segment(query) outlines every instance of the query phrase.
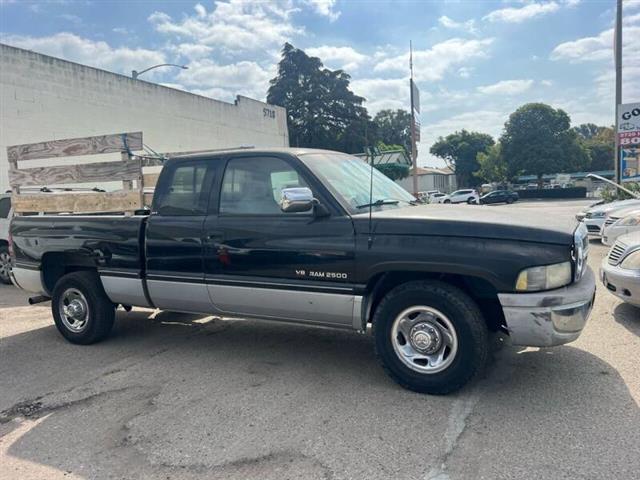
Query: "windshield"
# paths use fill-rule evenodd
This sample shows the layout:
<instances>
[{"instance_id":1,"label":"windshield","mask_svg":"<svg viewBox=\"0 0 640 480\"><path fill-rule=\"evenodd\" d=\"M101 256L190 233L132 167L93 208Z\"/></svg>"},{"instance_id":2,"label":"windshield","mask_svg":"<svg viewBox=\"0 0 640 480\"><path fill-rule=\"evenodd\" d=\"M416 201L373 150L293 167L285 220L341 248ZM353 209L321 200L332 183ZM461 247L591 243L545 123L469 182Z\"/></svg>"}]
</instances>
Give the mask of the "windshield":
<instances>
[{"instance_id":1,"label":"windshield","mask_svg":"<svg viewBox=\"0 0 640 480\"><path fill-rule=\"evenodd\" d=\"M314 153L301 155L300 158L350 212L357 213L364 211L362 207L372 202L379 202L373 208L377 210L405 206L410 202L414 202L415 198L400 186L376 169L373 169L373 194L370 199L371 167L362 160L349 155L338 153Z\"/></svg>"}]
</instances>

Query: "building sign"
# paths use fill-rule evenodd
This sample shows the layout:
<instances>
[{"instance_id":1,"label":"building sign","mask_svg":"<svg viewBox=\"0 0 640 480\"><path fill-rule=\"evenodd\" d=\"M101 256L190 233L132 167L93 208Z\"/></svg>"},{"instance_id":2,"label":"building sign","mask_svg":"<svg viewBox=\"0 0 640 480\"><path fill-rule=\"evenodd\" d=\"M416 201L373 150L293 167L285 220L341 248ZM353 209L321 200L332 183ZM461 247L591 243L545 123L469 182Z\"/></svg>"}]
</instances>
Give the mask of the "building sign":
<instances>
[{"instance_id":1,"label":"building sign","mask_svg":"<svg viewBox=\"0 0 640 480\"><path fill-rule=\"evenodd\" d=\"M618 128L618 137L620 148L620 170L622 182L635 181L640 181L640 103L634 103L619 105L617 122Z\"/></svg>"}]
</instances>

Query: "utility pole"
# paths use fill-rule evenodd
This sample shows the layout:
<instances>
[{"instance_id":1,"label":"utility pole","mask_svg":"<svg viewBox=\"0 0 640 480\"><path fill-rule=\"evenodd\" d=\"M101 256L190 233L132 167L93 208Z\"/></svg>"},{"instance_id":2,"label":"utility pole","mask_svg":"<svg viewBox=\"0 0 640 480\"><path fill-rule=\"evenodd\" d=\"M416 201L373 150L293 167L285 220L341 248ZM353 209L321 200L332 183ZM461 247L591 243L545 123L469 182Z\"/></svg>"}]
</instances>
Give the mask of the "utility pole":
<instances>
[{"instance_id":1,"label":"utility pole","mask_svg":"<svg viewBox=\"0 0 640 480\"><path fill-rule=\"evenodd\" d=\"M410 40L410 74L411 108L411 147L412 167L413 193L415 197L418 192L417 165L417 156L416 133L415 113L414 106L414 91L413 70L412 47L412 43Z\"/></svg>"},{"instance_id":2,"label":"utility pole","mask_svg":"<svg viewBox=\"0 0 640 480\"><path fill-rule=\"evenodd\" d=\"M615 74L616 78L615 105L615 180L618 184L621 182L620 159L619 124L619 107L622 102L622 0L617 0L616 20L614 45L615 61Z\"/></svg>"}]
</instances>

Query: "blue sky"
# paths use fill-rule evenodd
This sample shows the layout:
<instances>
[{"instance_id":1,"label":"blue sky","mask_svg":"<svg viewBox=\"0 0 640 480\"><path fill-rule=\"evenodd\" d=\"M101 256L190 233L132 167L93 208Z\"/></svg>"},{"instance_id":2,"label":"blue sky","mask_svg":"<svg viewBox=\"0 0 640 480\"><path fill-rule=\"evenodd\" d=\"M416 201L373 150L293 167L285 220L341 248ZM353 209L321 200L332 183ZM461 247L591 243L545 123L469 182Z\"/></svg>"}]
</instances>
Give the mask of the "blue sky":
<instances>
[{"instance_id":1,"label":"blue sky","mask_svg":"<svg viewBox=\"0 0 640 480\"><path fill-rule=\"evenodd\" d=\"M352 90L366 98L370 114L384 108L407 108L409 100L408 77L408 43L413 39L415 76L421 91L422 104L421 123L420 165L442 165L428 154L429 145L439 136L464 128L485 132L498 137L510 112L525 102L542 101L567 110L574 124L589 122L610 125L614 122L613 41L614 0L446 0L434 1L292 0L251 2L238 0L165 1L61 0L42 1L0 0L0 33L2 42L120 73L128 74L156 63L173 62L188 65L189 70L157 69L142 78L230 102L237 93L264 100L269 80L274 77L281 47L286 40L323 60L329 68L344 68L352 77ZM623 101L640 101L640 0L625 0Z\"/></svg>"}]
</instances>

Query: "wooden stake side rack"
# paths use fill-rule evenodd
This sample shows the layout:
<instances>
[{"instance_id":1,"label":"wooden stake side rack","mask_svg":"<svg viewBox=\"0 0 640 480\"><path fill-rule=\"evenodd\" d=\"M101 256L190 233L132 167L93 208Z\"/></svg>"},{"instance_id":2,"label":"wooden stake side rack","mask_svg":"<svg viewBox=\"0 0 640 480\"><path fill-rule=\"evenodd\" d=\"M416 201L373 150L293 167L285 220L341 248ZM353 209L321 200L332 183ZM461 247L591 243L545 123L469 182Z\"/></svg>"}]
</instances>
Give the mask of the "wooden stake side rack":
<instances>
[{"instance_id":1,"label":"wooden stake side rack","mask_svg":"<svg viewBox=\"0 0 640 480\"><path fill-rule=\"evenodd\" d=\"M155 186L158 174L143 174L143 167L148 166L162 165L163 159L134 154L134 152L143 150L142 131L125 133L49 141L37 143L12 146L7 147L9 166L9 181L12 192L12 204L16 213L36 212L49 213L93 213L130 212L143 208L146 202L144 189ZM42 187L54 185L87 184L122 181L122 189L114 192L86 191L79 192L74 190L50 193L21 192L22 187ZM23 168L28 161L112 153L121 153L119 160L71 165L55 165L40 167Z\"/></svg>"}]
</instances>

